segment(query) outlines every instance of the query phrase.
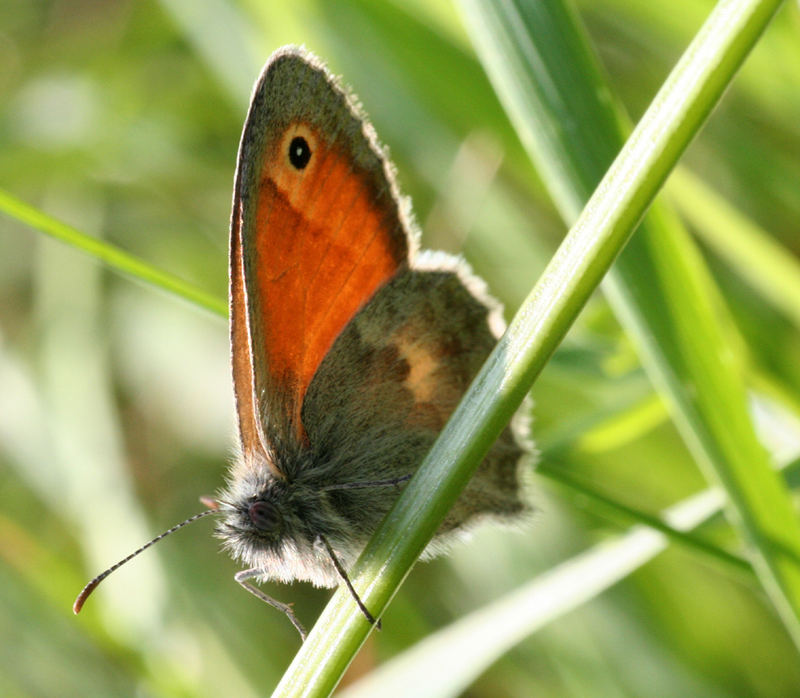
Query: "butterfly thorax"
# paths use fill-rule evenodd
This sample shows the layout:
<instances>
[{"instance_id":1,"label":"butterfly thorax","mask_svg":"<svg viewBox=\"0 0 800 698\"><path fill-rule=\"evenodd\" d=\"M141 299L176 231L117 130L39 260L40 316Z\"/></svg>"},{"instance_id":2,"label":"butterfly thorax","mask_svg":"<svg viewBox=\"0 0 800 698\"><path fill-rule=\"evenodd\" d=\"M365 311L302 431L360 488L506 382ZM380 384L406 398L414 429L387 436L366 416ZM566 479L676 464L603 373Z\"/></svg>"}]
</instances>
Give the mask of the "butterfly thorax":
<instances>
[{"instance_id":1,"label":"butterfly thorax","mask_svg":"<svg viewBox=\"0 0 800 698\"><path fill-rule=\"evenodd\" d=\"M234 469L236 475L218 498L223 517L217 528L217 534L230 554L247 566L264 570L264 578L286 581L297 579L310 581L319 586L336 586L339 578L322 541L323 536L333 544L342 558L350 561L359 552L348 545L343 547L340 542L348 539L347 522L338 514L330 497L308 474L318 470L303 462L309 459L309 453L297 453L292 479L276 476L270 462L261 454L246 454L240 458Z\"/></svg>"}]
</instances>

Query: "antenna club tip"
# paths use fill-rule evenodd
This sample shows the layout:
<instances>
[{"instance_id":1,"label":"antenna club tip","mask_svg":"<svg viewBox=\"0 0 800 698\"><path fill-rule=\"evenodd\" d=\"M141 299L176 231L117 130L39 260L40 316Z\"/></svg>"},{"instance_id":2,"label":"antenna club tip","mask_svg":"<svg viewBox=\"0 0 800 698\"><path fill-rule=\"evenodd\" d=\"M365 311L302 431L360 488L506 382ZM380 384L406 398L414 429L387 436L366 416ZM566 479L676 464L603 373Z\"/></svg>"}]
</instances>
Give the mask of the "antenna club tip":
<instances>
[{"instance_id":1,"label":"antenna club tip","mask_svg":"<svg viewBox=\"0 0 800 698\"><path fill-rule=\"evenodd\" d=\"M151 540L120 561L113 565L89 582L80 593L73 604L73 612L77 615L82 608L85 602L97 586L112 573L160 540L190 523L194 521L216 512L219 508L217 501L209 497L208 509L192 516L161 534Z\"/></svg>"},{"instance_id":2,"label":"antenna club tip","mask_svg":"<svg viewBox=\"0 0 800 698\"><path fill-rule=\"evenodd\" d=\"M75 615L76 615L80 612L88 598L94 590L105 577L108 573L97 577L88 583L80 593L74 602L72 608Z\"/></svg>"}]
</instances>

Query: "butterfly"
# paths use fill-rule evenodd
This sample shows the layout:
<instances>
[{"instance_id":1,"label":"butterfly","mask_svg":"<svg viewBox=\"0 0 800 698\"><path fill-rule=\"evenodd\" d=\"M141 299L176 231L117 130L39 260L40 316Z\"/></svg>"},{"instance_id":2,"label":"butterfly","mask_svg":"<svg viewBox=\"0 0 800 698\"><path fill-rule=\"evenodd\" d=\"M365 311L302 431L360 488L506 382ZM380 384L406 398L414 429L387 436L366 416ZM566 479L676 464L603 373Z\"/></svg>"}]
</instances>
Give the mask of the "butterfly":
<instances>
[{"instance_id":1,"label":"butterfly","mask_svg":"<svg viewBox=\"0 0 800 698\"><path fill-rule=\"evenodd\" d=\"M307 581L324 588L346 583L366 618L375 621L352 588L346 573L421 462L503 330L501 308L462 260L442 252L420 251L408 201L400 196L390 160L360 107L316 57L302 48L284 47L271 56L256 83L239 148L230 232L229 289L232 368L240 447L223 490L208 504L221 516L216 533L230 553L247 567L235 577L248 591L286 613L304 638L306 633L290 606L267 596L249 580ZM522 435L508 426L491 449L424 552L426 558L439 553L480 518L515 521L530 509L523 488L526 448Z\"/></svg>"}]
</instances>

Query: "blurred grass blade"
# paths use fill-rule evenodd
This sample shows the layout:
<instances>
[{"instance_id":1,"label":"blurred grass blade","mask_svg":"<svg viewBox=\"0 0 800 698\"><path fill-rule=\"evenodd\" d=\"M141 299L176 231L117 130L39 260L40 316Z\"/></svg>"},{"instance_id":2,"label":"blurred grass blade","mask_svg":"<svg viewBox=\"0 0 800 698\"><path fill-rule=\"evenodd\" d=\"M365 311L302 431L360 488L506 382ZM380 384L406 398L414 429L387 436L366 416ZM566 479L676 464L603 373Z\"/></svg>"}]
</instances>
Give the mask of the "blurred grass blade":
<instances>
[{"instance_id":1,"label":"blurred grass blade","mask_svg":"<svg viewBox=\"0 0 800 698\"><path fill-rule=\"evenodd\" d=\"M700 537L671 526L659 516L647 513L606 496L593 487L578 478L568 475L563 467L548 463L537 468L537 474L562 487L566 495L575 499L575 506L589 511L593 514L625 526L633 524L643 525L666 536L671 543L677 544L692 552L701 554L707 560L726 572L753 575L753 569L748 560Z\"/></svg>"},{"instance_id":2,"label":"blurred grass blade","mask_svg":"<svg viewBox=\"0 0 800 698\"><path fill-rule=\"evenodd\" d=\"M679 531L688 539L692 531L713 518L722 508L724 498L720 489L710 489L694 495L668 508L660 518L661 530L639 524L614 539L605 541L546 572L502 598L485 606L430 636L376 669L340 693L341 698L363 698L374 695L387 697L412 695L416 698L437 698L460 695L500 657L525 638L537 632L551 621L589 601L650 561L666 549L672 540L661 532L664 526ZM800 463L796 447L780 466L788 478L797 474Z\"/></svg>"},{"instance_id":3,"label":"blurred grass blade","mask_svg":"<svg viewBox=\"0 0 800 698\"><path fill-rule=\"evenodd\" d=\"M0 211L19 221L67 244L103 262L113 269L129 277L178 296L223 317L227 317L227 302L206 292L127 253L104 241L91 237L68 225L38 210L4 190L0 189Z\"/></svg>"},{"instance_id":4,"label":"blurred grass blade","mask_svg":"<svg viewBox=\"0 0 800 698\"><path fill-rule=\"evenodd\" d=\"M695 246L675 218L660 206L654 206L638 233L620 257L604 287L615 311L637 342L644 365L666 399L681 434L710 481L723 483L730 502L729 514L747 542L761 581L796 645L800 645L800 529L788 491L773 470L750 421L740 367L725 342L717 319L719 294ZM621 142L626 119L615 108L577 18L559 1L485 3L461 0L471 34L495 88L565 220L572 221ZM650 186L661 184L680 147L691 138L781 3L777 0L725 0L719 2L640 122L627 144L640 148L641 162L633 164L629 176L642 176Z\"/></svg>"},{"instance_id":5,"label":"blurred grass blade","mask_svg":"<svg viewBox=\"0 0 800 698\"><path fill-rule=\"evenodd\" d=\"M98 249L125 258L130 256L110 245L89 236L46 215L0 190L0 209L10 200L9 212L20 220L46 232L45 227L49 225L57 231L53 236L66 242L109 264L113 268L117 268L104 252L98 253ZM587 484L578 482L555 469L541 470L543 474L557 481L566 488L582 494L592 503L597 504L602 511L614 511L617 515L624 516L627 521L633 520L648 525L653 525L652 517L600 493ZM729 563L729 555L715 546L696 540L684 537L666 527L663 531L668 535L679 538L691 547L704 549L707 553ZM204 295L202 291L192 290L192 294L187 294L166 285L155 283L161 288L207 308L203 302L197 300L196 294ZM594 444L599 439L605 440L592 429L587 430L585 427L573 432L582 434L576 447L582 447L584 441L591 440ZM614 421L631 422L632 416L628 412L615 416ZM652 398L648 401L657 407L657 415L660 422L661 412L660 401L656 398ZM153 272L162 277L168 276L153 267ZM572 444L577 436L573 435L566 440ZM139 265L147 264L134 259L135 263ZM609 444L603 443L602 448L610 448ZM182 281L174 279L179 284L184 285ZM214 313L222 311L210 308ZM603 421L609 421L606 414ZM544 444L539 444L540 448L544 448ZM633 421L640 421L633 416ZM136 273L131 273L137 278Z\"/></svg>"},{"instance_id":6,"label":"blurred grass blade","mask_svg":"<svg viewBox=\"0 0 800 698\"><path fill-rule=\"evenodd\" d=\"M676 171L669 184L668 188L681 212L697 231L699 237L744 280L757 292L800 327L800 262L787 250L776 242L743 213L712 190L701 179L685 170Z\"/></svg>"},{"instance_id":7,"label":"blurred grass blade","mask_svg":"<svg viewBox=\"0 0 800 698\"><path fill-rule=\"evenodd\" d=\"M750 3L761 11L733 13L733 17L713 14L671 75L621 153L615 161L449 421L420 468L365 549L351 573L352 583L369 609L379 617L483 457L505 425L592 292L623 247L666 176L701 125L772 15L763 8L771 3ZM329 695L372 628L353 604L346 589L339 587L274 693L279 696ZM500 43L486 51L502 69L515 58L507 54L514 41L502 32L496 35ZM569 21L562 28L573 29L571 19L551 1L530 4L533 15L544 7ZM736 421L726 427L749 429L754 446L759 448L742 402ZM523 33L530 26L514 17L506 19L527 48L533 40ZM779 560L779 571L788 576L797 569L788 565L787 558L765 554L762 559ZM485 20L495 31L498 10L486 8ZM796 549L791 522L783 541L790 551ZM765 454L756 449L755 455L769 475ZM770 484L782 495L781 485L774 480ZM727 384L720 395L729 399ZM715 366L712 372L717 380L720 370ZM695 375L682 370L681 378ZM709 419L718 416L711 409ZM792 578L787 589L794 590ZM686 291L697 290L694 283Z\"/></svg>"},{"instance_id":8,"label":"blurred grass blade","mask_svg":"<svg viewBox=\"0 0 800 698\"><path fill-rule=\"evenodd\" d=\"M226 0L206 0L202 4L188 0L160 0L160 4L180 29L182 36L191 43L197 53L216 76L219 83L228 93L239 108L246 109L252 89L253 74L261 64L256 48L259 44L258 34L253 31L252 23L245 17L237 5Z\"/></svg>"},{"instance_id":9,"label":"blurred grass blade","mask_svg":"<svg viewBox=\"0 0 800 698\"><path fill-rule=\"evenodd\" d=\"M494 662L523 639L536 632L548 623L587 602L630 574L667 548L670 540L660 532L641 526L636 526L619 538L603 542L544 573L508 595L474 612L418 643L339 694L343 698L362 698L379 695L385 698L412 696L416 698L439 698L459 695ZM712 516L721 507L722 497L719 491L710 490L691 497L665 512L665 518L678 530L689 530Z\"/></svg>"}]
</instances>

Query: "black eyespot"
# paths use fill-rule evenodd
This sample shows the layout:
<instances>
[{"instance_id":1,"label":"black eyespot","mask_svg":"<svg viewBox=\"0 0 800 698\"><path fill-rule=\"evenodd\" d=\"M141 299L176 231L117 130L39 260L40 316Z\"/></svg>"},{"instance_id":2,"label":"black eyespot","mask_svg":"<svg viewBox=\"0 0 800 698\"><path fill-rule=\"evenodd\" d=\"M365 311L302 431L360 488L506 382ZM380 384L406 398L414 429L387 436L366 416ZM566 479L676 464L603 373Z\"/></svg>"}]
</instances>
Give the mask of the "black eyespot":
<instances>
[{"instance_id":1,"label":"black eyespot","mask_svg":"<svg viewBox=\"0 0 800 698\"><path fill-rule=\"evenodd\" d=\"M305 139L299 135L293 138L289 147L289 159L291 163L296 169L301 170L306 167L312 155L310 147Z\"/></svg>"},{"instance_id":2,"label":"black eyespot","mask_svg":"<svg viewBox=\"0 0 800 698\"><path fill-rule=\"evenodd\" d=\"M258 530L268 532L275 532L281 527L281 519L280 514L277 509L272 503L262 500L258 500L250 504L248 511L249 517L252 523Z\"/></svg>"}]
</instances>

